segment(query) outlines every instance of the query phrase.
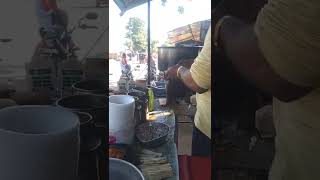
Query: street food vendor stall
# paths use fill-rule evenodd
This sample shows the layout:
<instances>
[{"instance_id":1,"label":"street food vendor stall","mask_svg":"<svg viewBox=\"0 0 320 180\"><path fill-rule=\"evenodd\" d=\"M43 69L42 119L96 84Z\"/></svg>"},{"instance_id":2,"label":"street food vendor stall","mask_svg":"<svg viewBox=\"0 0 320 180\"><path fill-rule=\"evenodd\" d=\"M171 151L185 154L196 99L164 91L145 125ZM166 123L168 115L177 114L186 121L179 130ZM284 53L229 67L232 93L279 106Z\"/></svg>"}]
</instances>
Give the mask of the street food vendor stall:
<instances>
[{"instance_id":1,"label":"street food vendor stall","mask_svg":"<svg viewBox=\"0 0 320 180\"><path fill-rule=\"evenodd\" d=\"M176 125L174 113L168 108L160 105L159 98L153 95L159 95L148 89L145 83L137 87L127 85L125 94L120 94L113 92L109 99L109 179L135 179L139 180L150 179L158 179L179 180L179 171L177 150L175 134ZM148 1L115 1L123 13L129 9L144 3ZM150 27L148 22L148 64L150 64ZM150 85L150 81L148 81L147 85ZM150 8L148 14L150 17Z\"/></svg>"},{"instance_id":2,"label":"street food vendor stall","mask_svg":"<svg viewBox=\"0 0 320 180\"><path fill-rule=\"evenodd\" d=\"M144 0L130 1L114 0L120 9L122 15L128 10L137 6L148 2L148 76L147 81L138 84L137 81L133 84L128 83L122 92L119 89L109 92L109 179L114 180L128 179L147 180L159 180L163 179L170 180L183 180L189 178L197 179L197 174L203 174L202 180L211 179L210 172L210 158L200 158L195 160L187 156L178 156L177 149L178 138L177 120L172 107L168 107L166 82L162 81L158 82L151 82L150 74L151 70L150 35L150 1ZM195 58L200 48L197 47L192 53L189 58ZM195 168L194 164L199 164L199 162L206 166L203 169ZM170 61L176 59L166 59ZM190 165L191 169L187 168ZM179 175L182 171L182 176Z\"/></svg>"}]
</instances>

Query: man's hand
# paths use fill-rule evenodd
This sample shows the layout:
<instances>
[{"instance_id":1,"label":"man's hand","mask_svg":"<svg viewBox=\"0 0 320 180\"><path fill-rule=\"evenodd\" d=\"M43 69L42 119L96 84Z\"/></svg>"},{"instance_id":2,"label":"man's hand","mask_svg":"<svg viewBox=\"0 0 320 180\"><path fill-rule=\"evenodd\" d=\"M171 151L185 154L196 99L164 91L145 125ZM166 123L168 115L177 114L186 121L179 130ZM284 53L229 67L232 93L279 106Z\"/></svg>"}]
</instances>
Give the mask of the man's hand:
<instances>
[{"instance_id":1,"label":"man's hand","mask_svg":"<svg viewBox=\"0 0 320 180\"><path fill-rule=\"evenodd\" d=\"M177 77L177 71L180 66L178 63L177 65L175 65L171 67L170 66L166 72L165 72L164 76L166 80L176 79Z\"/></svg>"},{"instance_id":2,"label":"man's hand","mask_svg":"<svg viewBox=\"0 0 320 180\"><path fill-rule=\"evenodd\" d=\"M180 60L178 64L188 69L190 69L193 63L194 63L194 59L187 59L183 60Z\"/></svg>"},{"instance_id":3,"label":"man's hand","mask_svg":"<svg viewBox=\"0 0 320 180\"><path fill-rule=\"evenodd\" d=\"M193 80L190 72L187 68L183 67L179 70L179 74L180 78L179 78L187 87L193 91L201 94L207 91L207 89L204 89L197 85L194 80ZM170 80L178 79L177 74L178 68L182 65L178 64L177 65L170 67L165 73L165 79Z\"/></svg>"}]
</instances>

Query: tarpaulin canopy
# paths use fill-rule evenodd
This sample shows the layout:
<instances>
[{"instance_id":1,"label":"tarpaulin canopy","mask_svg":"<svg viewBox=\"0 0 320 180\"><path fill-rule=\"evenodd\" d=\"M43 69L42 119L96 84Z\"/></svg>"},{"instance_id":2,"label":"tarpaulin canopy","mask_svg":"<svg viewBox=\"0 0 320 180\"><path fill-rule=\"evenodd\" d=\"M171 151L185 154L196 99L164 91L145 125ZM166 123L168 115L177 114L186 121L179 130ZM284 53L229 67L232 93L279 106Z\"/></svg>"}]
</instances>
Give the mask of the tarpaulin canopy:
<instances>
[{"instance_id":1,"label":"tarpaulin canopy","mask_svg":"<svg viewBox=\"0 0 320 180\"><path fill-rule=\"evenodd\" d=\"M148 2L148 0L114 0L114 1L121 11L121 14L119 15L123 15L126 11L138 6L142 5L143 4Z\"/></svg>"}]
</instances>

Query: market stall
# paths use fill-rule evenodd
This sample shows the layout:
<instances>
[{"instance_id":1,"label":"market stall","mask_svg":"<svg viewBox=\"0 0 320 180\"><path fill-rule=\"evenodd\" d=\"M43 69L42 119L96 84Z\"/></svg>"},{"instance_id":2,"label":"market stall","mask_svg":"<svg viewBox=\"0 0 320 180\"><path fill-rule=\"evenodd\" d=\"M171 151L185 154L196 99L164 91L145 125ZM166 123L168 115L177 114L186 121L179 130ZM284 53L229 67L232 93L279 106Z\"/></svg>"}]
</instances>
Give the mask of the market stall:
<instances>
[{"instance_id":1,"label":"market stall","mask_svg":"<svg viewBox=\"0 0 320 180\"><path fill-rule=\"evenodd\" d=\"M150 0L113 0L121 11L120 15L133 8L148 2L148 31L147 35L148 47L148 76L147 81L128 81L122 84L118 82L118 88L110 90L109 85L109 179L115 179L119 180L123 179L152 180L171 180L198 179L204 176L203 180L210 179L210 160L207 158L196 158L185 156L178 156L177 144L178 136L177 119L169 101L171 96L181 97L181 91L186 91L187 87L181 86L177 95L171 92L168 82L162 81L151 82L150 27ZM202 47L190 47L160 47L158 60L161 61L158 65L160 71L164 71L172 65L182 58L194 59ZM200 22L187 26L191 32L184 32L185 27L179 28L183 31L177 36L176 30L172 31L171 35L169 39L177 44L191 39L197 41L201 45L211 20ZM195 167L204 162L206 166L200 170ZM174 88L178 90L177 83L174 83ZM185 168L190 165L191 168ZM182 171L183 175L179 176ZM173 82L169 82L173 86ZM164 63L169 61L171 63ZM188 96L186 92L184 95Z\"/></svg>"}]
</instances>

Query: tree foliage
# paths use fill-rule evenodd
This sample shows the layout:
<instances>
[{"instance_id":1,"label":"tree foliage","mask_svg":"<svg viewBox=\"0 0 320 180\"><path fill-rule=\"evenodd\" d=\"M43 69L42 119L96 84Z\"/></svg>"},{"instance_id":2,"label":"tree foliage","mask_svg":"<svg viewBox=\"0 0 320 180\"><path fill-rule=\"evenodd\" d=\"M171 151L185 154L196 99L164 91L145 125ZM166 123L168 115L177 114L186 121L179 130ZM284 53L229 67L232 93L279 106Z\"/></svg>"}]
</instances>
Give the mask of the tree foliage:
<instances>
[{"instance_id":1,"label":"tree foliage","mask_svg":"<svg viewBox=\"0 0 320 180\"><path fill-rule=\"evenodd\" d=\"M146 51L147 47L147 40L145 26L145 22L142 20L136 17L132 17L134 18L130 18L129 21L126 26L126 30L127 30L126 34L125 38L126 37L128 41L125 44L126 47L131 50L135 52L141 53Z\"/></svg>"},{"instance_id":2,"label":"tree foliage","mask_svg":"<svg viewBox=\"0 0 320 180\"><path fill-rule=\"evenodd\" d=\"M159 41L155 40L154 39L151 43L151 52L154 53L158 52L158 47Z\"/></svg>"}]
</instances>

